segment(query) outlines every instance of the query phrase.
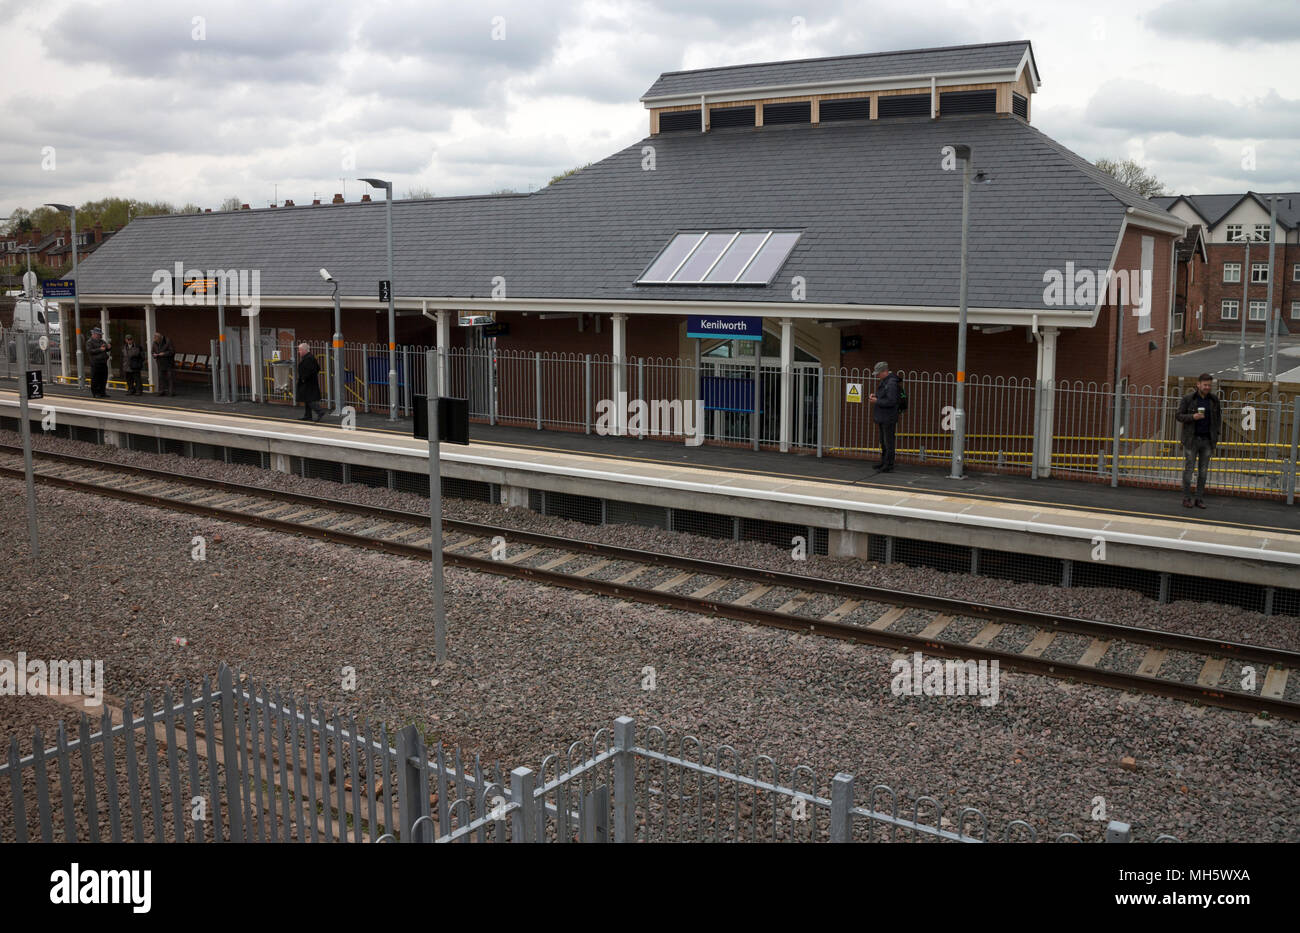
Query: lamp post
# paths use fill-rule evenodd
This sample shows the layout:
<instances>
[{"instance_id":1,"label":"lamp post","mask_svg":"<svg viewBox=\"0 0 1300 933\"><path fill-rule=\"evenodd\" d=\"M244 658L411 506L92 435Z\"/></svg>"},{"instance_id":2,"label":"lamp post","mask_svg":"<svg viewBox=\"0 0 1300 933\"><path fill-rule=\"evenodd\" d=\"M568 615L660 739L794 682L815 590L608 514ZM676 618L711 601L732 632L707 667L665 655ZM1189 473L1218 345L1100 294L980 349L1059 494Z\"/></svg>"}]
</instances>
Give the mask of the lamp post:
<instances>
[{"instance_id":1,"label":"lamp post","mask_svg":"<svg viewBox=\"0 0 1300 933\"><path fill-rule=\"evenodd\" d=\"M328 272L324 267L319 270L322 278L333 285L334 323L333 345L335 357L333 366L335 403L336 413L342 418L343 401L342 386L342 361L340 357L343 349L343 340L341 332L341 311L338 282Z\"/></svg>"},{"instance_id":2,"label":"lamp post","mask_svg":"<svg viewBox=\"0 0 1300 933\"><path fill-rule=\"evenodd\" d=\"M375 188L381 188L385 191L387 236L387 272L389 285L388 294L389 340L389 421L397 421L397 388L395 324L395 311L393 289L393 244L392 221L392 182L374 178L361 178L360 180Z\"/></svg>"},{"instance_id":3,"label":"lamp post","mask_svg":"<svg viewBox=\"0 0 1300 933\"><path fill-rule=\"evenodd\" d=\"M992 180L986 173L981 172L972 177L972 148L965 145L952 145L954 152L963 163L961 243L960 257L958 340L954 416L954 430L950 479L960 479L964 478L965 416L965 394L967 327L969 208L971 183L984 184Z\"/></svg>"},{"instance_id":4,"label":"lamp post","mask_svg":"<svg viewBox=\"0 0 1300 933\"><path fill-rule=\"evenodd\" d=\"M1242 272L1243 294L1241 307L1239 311L1240 329L1238 368L1238 380L1245 380L1246 324L1249 304L1248 295L1250 276L1250 239L1246 234L1244 223L1239 240L1245 243L1245 254Z\"/></svg>"},{"instance_id":5,"label":"lamp post","mask_svg":"<svg viewBox=\"0 0 1300 933\"><path fill-rule=\"evenodd\" d=\"M76 349L77 375L77 383L79 388L84 387L84 366L83 345L79 299L80 288L74 285L74 314ZM76 211L75 206L48 202L45 206L70 214L73 264L72 274L75 281L77 275L78 254L77 246Z\"/></svg>"}]
</instances>

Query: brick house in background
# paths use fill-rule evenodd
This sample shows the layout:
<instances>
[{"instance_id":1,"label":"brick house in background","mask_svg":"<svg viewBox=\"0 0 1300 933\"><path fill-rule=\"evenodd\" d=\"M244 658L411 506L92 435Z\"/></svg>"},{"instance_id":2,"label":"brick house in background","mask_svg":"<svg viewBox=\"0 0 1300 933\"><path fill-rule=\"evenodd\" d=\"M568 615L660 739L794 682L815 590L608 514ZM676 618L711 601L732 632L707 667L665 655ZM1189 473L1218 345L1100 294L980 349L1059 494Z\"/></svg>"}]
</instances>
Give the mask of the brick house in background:
<instances>
[{"instance_id":1,"label":"brick house in background","mask_svg":"<svg viewBox=\"0 0 1300 933\"><path fill-rule=\"evenodd\" d=\"M1250 192L1240 194L1167 196L1151 199L1188 223L1204 224L1209 273L1188 288L1188 307L1204 309L1203 328L1206 333L1229 336L1240 333L1243 314L1247 330L1263 337L1267 317L1268 282L1273 280L1273 308L1281 314L1283 333L1300 333L1300 192L1273 194ZM1270 197L1276 198L1277 229L1273 268L1269 268ZM1245 268L1248 240L1250 268Z\"/></svg>"},{"instance_id":2,"label":"brick house in background","mask_svg":"<svg viewBox=\"0 0 1300 933\"><path fill-rule=\"evenodd\" d=\"M57 233L54 244L45 248L42 254L44 263L52 268L63 269L70 269L72 265L72 250L70 230L64 229ZM95 223L90 230L78 230L77 237L78 260L92 253L107 239L112 236L114 231L105 232L101 223Z\"/></svg>"},{"instance_id":3,"label":"brick house in background","mask_svg":"<svg viewBox=\"0 0 1300 933\"><path fill-rule=\"evenodd\" d=\"M71 228L63 228L46 234L35 231L0 238L0 275L20 279L27 268L27 252L30 247L32 265L62 271L71 269L72 263ZM78 231L78 260L91 254L116 231L104 231L101 223L96 223L88 230Z\"/></svg>"},{"instance_id":4,"label":"brick house in background","mask_svg":"<svg viewBox=\"0 0 1300 933\"><path fill-rule=\"evenodd\" d=\"M1176 264L1173 317L1170 330L1170 347L1197 343L1202 339L1204 324L1204 286L1209 274L1209 259L1203 226L1195 223L1183 238L1177 241L1175 257Z\"/></svg>"}]
</instances>

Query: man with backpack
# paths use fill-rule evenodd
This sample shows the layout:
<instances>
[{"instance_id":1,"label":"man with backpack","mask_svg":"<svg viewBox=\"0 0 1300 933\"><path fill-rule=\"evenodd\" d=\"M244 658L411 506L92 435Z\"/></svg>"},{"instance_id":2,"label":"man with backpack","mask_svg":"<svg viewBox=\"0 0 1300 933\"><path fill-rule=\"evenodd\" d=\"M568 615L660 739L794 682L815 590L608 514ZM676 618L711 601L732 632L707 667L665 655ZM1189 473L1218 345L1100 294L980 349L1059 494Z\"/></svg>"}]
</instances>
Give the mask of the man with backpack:
<instances>
[{"instance_id":1,"label":"man with backpack","mask_svg":"<svg viewBox=\"0 0 1300 933\"><path fill-rule=\"evenodd\" d=\"M879 380L875 392L868 397L873 404L873 419L879 428L880 436L881 460L874 466L877 472L886 473L894 471L896 446L896 429L899 416L907 407L906 395L899 377L891 372L887 362L883 361L874 364L873 375Z\"/></svg>"}]
</instances>

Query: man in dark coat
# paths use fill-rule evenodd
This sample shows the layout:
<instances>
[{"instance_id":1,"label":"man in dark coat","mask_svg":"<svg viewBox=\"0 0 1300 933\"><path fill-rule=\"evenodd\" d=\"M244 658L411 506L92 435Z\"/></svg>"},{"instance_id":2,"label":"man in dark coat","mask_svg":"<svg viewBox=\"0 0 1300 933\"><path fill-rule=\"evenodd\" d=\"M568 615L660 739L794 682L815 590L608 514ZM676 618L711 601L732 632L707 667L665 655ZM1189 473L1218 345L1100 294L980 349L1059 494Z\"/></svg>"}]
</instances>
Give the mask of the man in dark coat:
<instances>
[{"instance_id":1,"label":"man in dark coat","mask_svg":"<svg viewBox=\"0 0 1300 933\"><path fill-rule=\"evenodd\" d=\"M875 392L868 397L873 404L873 419L879 428L881 445L881 459L874 468L878 472L886 473L894 471L896 444L896 429L899 416L900 385L898 377L891 372L887 362L882 361L877 363L873 369L873 375L879 380Z\"/></svg>"},{"instance_id":2,"label":"man in dark coat","mask_svg":"<svg viewBox=\"0 0 1300 933\"><path fill-rule=\"evenodd\" d=\"M321 396L318 377L321 370L319 364L306 343L299 343L297 351L299 357L295 390L295 401L304 405L304 414L300 420L311 421L315 412L317 421L323 419L323 413L317 409Z\"/></svg>"},{"instance_id":3,"label":"man in dark coat","mask_svg":"<svg viewBox=\"0 0 1300 933\"><path fill-rule=\"evenodd\" d=\"M108 375L108 361L111 348L111 344L103 338L102 329L97 326L92 328L91 337L86 341L85 350L91 369L91 389L93 397L102 398L108 398L106 387Z\"/></svg>"},{"instance_id":4,"label":"man in dark coat","mask_svg":"<svg viewBox=\"0 0 1300 933\"><path fill-rule=\"evenodd\" d=\"M174 348L172 342L160 332L155 332L154 341L152 347L152 355L156 361L159 382L157 396L169 395L175 396L174 383Z\"/></svg>"},{"instance_id":5,"label":"man in dark coat","mask_svg":"<svg viewBox=\"0 0 1300 933\"><path fill-rule=\"evenodd\" d=\"M1210 461L1219 440L1221 428L1221 407L1218 397L1211 392L1214 377L1203 372L1198 378L1196 389L1181 400L1176 416L1177 421L1182 424L1182 444L1185 455L1182 483L1183 487L1183 506L1205 509L1204 494ZM1197 480L1194 499L1192 492L1192 476L1195 467Z\"/></svg>"},{"instance_id":6,"label":"man in dark coat","mask_svg":"<svg viewBox=\"0 0 1300 933\"><path fill-rule=\"evenodd\" d=\"M125 344L122 354L122 368L129 395L141 395L142 391L141 373L145 364L145 355L143 347L135 343L132 335L128 333L125 337Z\"/></svg>"}]
</instances>

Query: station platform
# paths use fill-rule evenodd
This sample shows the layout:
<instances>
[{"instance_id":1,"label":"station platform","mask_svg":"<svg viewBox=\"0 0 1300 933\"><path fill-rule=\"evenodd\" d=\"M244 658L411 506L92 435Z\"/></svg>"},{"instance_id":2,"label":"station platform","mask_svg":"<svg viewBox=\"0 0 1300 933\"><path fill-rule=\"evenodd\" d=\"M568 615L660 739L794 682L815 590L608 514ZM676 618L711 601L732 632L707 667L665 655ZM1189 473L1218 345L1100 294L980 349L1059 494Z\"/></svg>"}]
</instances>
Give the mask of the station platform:
<instances>
[{"instance_id":1,"label":"station platform","mask_svg":"<svg viewBox=\"0 0 1300 933\"><path fill-rule=\"evenodd\" d=\"M1106 565L1164 575L1185 575L1293 591L1300 580L1300 507L1262 499L1211 497L1208 510L1185 510L1176 492L979 473L962 480L949 480L946 469L901 465L893 474L873 474L869 462L710 446L690 447L662 440L609 437L472 424L470 446L444 445L441 454L443 476L490 485L495 500L514 506L536 505L535 493L581 497L649 509L682 510L824 531L826 552L843 556L879 556L878 542L899 539L952 547L1087 564L1096 561L1097 539L1103 539ZM358 413L354 430L342 430L336 421L302 422L301 408L243 403L223 406L194 396L93 399L68 387L53 387L39 406L55 409L60 424L99 429L106 444L129 435L262 452L269 467L290 472L296 457L427 476L427 443L410 436L411 422ZM0 390L0 418L16 418L18 401L13 391Z\"/></svg>"}]
</instances>

